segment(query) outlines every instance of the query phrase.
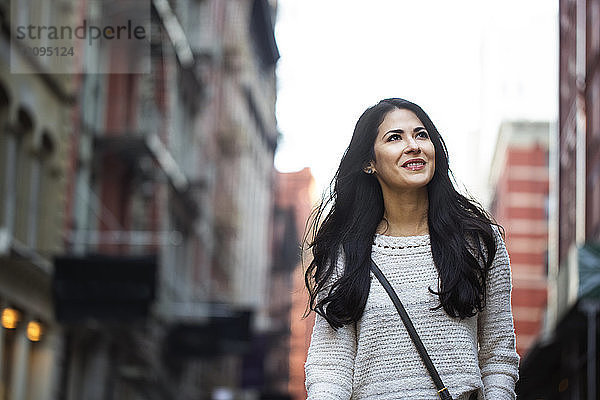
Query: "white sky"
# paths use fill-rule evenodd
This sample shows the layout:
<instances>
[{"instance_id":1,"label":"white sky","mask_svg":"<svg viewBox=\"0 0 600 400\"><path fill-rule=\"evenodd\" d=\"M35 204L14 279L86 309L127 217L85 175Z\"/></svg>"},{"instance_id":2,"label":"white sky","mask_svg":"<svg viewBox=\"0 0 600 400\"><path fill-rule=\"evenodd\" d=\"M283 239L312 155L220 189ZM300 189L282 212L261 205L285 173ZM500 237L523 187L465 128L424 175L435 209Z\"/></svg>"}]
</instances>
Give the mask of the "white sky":
<instances>
[{"instance_id":1,"label":"white sky","mask_svg":"<svg viewBox=\"0 0 600 400\"><path fill-rule=\"evenodd\" d=\"M429 114L448 146L451 167L460 183L465 185L482 203L487 201L487 177L499 122L503 119L555 120L557 111L557 1L535 0L478 1L472 0L422 0L418 1L396 0L279 0L276 33L279 49L277 118L282 137L275 159L276 168L284 173L310 167L316 180L319 193L329 183L350 140L356 120L367 107L386 97L402 97L417 103Z\"/></svg>"}]
</instances>

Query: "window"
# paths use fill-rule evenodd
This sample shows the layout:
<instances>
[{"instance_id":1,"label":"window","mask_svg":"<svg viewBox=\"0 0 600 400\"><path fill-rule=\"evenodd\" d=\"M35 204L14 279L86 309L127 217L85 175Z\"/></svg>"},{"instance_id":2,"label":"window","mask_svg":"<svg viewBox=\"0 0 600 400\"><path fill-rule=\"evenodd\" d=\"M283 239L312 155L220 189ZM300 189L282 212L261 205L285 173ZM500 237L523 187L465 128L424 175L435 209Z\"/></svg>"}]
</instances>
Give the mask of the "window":
<instances>
[{"instance_id":1,"label":"window","mask_svg":"<svg viewBox=\"0 0 600 400\"><path fill-rule=\"evenodd\" d=\"M26 183L28 179L23 179L23 170L26 165L26 158L27 154L24 143L31 133L33 129L33 123L31 118L27 112L21 108L18 112L18 120L16 125L11 132L7 132L5 152L4 201L4 224L9 234L14 235L19 230L23 233L24 229L17 229L16 220L24 215L28 211L23 207L17 208L16 204L27 204L23 202L24 191L29 191Z\"/></svg>"},{"instance_id":2,"label":"window","mask_svg":"<svg viewBox=\"0 0 600 400\"><path fill-rule=\"evenodd\" d=\"M9 140L8 133L5 129L8 116L8 112L10 105L8 94L0 84L0 194L0 204L0 227L4 227L6 225L5 214L6 201L5 200L6 187L7 163L8 149L7 149Z\"/></svg>"},{"instance_id":3,"label":"window","mask_svg":"<svg viewBox=\"0 0 600 400\"><path fill-rule=\"evenodd\" d=\"M591 2L590 17L590 47L590 51L592 56L598 56L600 49L600 29L598 29L600 22L600 2L597 0Z\"/></svg>"},{"instance_id":4,"label":"window","mask_svg":"<svg viewBox=\"0 0 600 400\"><path fill-rule=\"evenodd\" d=\"M46 195L51 188L47 181L50 176L50 162L55 146L51 135L48 131L44 131L41 136L39 149L33 158L30 177L30 183L28 209L27 238L27 245L31 248L35 248L47 225L51 220L48 216L43 203L40 203L40 199L49 197Z\"/></svg>"}]
</instances>

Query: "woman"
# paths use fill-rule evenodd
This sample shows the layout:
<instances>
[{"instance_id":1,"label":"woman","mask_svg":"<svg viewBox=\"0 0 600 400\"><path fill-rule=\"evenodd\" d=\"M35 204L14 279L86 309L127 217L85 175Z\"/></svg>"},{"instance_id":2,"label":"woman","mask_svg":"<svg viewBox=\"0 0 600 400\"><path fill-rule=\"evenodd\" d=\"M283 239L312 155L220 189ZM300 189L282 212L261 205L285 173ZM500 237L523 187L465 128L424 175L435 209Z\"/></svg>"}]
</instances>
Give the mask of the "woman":
<instances>
[{"instance_id":1,"label":"woman","mask_svg":"<svg viewBox=\"0 0 600 400\"><path fill-rule=\"evenodd\" d=\"M332 184L332 191L316 210L309 231L313 258L304 275L310 298L309 308L317 313L305 368L308 399L371 399L375 400L420 399L438 399L437 391L387 293L370 272L370 258L377 264L397 292L443 381L454 399L514 399L519 359L516 350L510 301L511 279L508 253L498 227L478 203L458 193L451 182L447 151L443 140L427 114L417 104L397 98L383 100L366 110L359 120Z\"/></svg>"}]
</instances>

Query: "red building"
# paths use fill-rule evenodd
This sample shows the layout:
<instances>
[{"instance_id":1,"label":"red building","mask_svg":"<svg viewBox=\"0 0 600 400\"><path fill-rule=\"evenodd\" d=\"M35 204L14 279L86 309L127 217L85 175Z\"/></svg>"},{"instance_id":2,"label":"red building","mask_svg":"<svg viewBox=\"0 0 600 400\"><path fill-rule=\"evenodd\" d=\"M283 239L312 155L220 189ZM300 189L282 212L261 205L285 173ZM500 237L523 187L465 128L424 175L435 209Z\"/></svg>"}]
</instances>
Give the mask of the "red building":
<instances>
[{"instance_id":1,"label":"red building","mask_svg":"<svg viewBox=\"0 0 600 400\"><path fill-rule=\"evenodd\" d=\"M519 399L598 399L600 382L598 349L600 302L600 185L600 32L600 0L559 0L560 42L559 67L559 117L557 135L553 139L557 149L551 153L551 175L553 183L551 193L549 251L549 269L548 324L545 336L529 353L521 364L521 378L518 389Z\"/></svg>"},{"instance_id":2,"label":"red building","mask_svg":"<svg viewBox=\"0 0 600 400\"><path fill-rule=\"evenodd\" d=\"M302 318L306 308L308 298L304 284L303 266L309 261L308 254L304 254L304 262L298 261L295 265L291 276L290 289L287 297L290 301L289 316L289 327L290 331L288 361L289 380L288 391L293 400L302 400L306 399L304 367L314 320L314 312L307 318ZM301 243L304 236L305 226L315 202L314 187L315 183L309 167L300 171L289 173L278 173L277 186L277 204L279 208L292 210L295 220L296 234ZM297 254L300 255L300 245L298 241Z\"/></svg>"},{"instance_id":3,"label":"red building","mask_svg":"<svg viewBox=\"0 0 600 400\"><path fill-rule=\"evenodd\" d=\"M549 183L548 154L549 123L545 122L517 122L504 122L501 126L491 170L494 192L491 207L491 212L506 231L506 243L511 261L513 284L512 303L517 339L517 350L522 357L534 342L542 330L547 296L547 283L548 187Z\"/></svg>"}]
</instances>

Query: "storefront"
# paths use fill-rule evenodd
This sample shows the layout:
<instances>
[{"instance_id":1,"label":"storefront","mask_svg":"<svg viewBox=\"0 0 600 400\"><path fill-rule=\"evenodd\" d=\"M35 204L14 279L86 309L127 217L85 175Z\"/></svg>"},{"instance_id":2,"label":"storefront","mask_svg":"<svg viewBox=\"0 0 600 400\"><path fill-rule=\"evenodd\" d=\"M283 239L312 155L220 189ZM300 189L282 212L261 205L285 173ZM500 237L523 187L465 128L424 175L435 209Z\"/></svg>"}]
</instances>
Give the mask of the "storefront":
<instances>
[{"instance_id":1,"label":"storefront","mask_svg":"<svg viewBox=\"0 0 600 400\"><path fill-rule=\"evenodd\" d=\"M599 347L600 303L600 244L586 244L578 251L579 295L577 300L563 316L550 336L541 340L533 347L522 361L520 369L520 380L517 387L519 399L548 399L597 400L599 393L599 360L598 351Z\"/></svg>"}]
</instances>

